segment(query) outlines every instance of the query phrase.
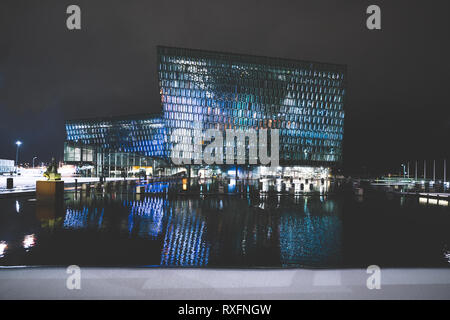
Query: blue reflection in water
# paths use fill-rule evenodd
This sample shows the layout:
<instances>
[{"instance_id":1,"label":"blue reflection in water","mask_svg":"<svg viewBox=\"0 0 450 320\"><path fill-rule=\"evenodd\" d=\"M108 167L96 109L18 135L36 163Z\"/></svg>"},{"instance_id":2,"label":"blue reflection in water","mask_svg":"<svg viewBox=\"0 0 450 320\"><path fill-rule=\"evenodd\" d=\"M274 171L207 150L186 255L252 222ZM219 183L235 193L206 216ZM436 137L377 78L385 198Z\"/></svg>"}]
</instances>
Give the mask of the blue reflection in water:
<instances>
[{"instance_id":1,"label":"blue reflection in water","mask_svg":"<svg viewBox=\"0 0 450 320\"><path fill-rule=\"evenodd\" d=\"M303 213L299 214L285 212L281 215L280 224L280 254L282 266L313 266L318 267L329 266L337 266L341 263L342 257L341 249L342 247L342 219L337 215L336 208L333 201L329 200L325 202L316 203L312 206L308 204L308 198L304 199Z\"/></svg>"},{"instance_id":2,"label":"blue reflection in water","mask_svg":"<svg viewBox=\"0 0 450 320\"><path fill-rule=\"evenodd\" d=\"M167 201L162 198L145 198L144 200L124 201L124 206L130 208L130 213L128 217L128 228L129 234L135 233L141 237L146 237L157 238L162 229L162 226L164 214L164 209Z\"/></svg>"},{"instance_id":3,"label":"blue reflection in water","mask_svg":"<svg viewBox=\"0 0 450 320\"><path fill-rule=\"evenodd\" d=\"M126 266L149 265L196 267L204 266L213 267L340 267L345 266L364 267L372 263L374 259L387 266L403 266L424 267L448 265L450 257L448 227L450 222L447 207L428 204L422 206L417 198L393 199L376 196L364 198L363 203L357 200L327 195L319 196L297 196L250 198L230 196L215 196L200 198L187 196L177 197L113 192L109 194L92 194L88 196L74 197L69 194L64 205L50 206L26 200L0 199L0 207L4 208L0 217L0 265L68 265L75 255L82 265L121 265ZM16 211L16 201L19 201L20 215ZM367 220L376 224L367 229Z\"/></svg>"},{"instance_id":4,"label":"blue reflection in water","mask_svg":"<svg viewBox=\"0 0 450 320\"><path fill-rule=\"evenodd\" d=\"M230 183L228 185L228 193L232 193L235 192L236 187L235 180L236 179L230 179Z\"/></svg>"},{"instance_id":5,"label":"blue reflection in water","mask_svg":"<svg viewBox=\"0 0 450 320\"><path fill-rule=\"evenodd\" d=\"M283 266L298 265L323 266L330 266L337 265L340 259L341 239L342 224L339 218L334 216L290 216L281 218L280 227L280 238L281 262Z\"/></svg>"},{"instance_id":6,"label":"blue reflection in water","mask_svg":"<svg viewBox=\"0 0 450 320\"><path fill-rule=\"evenodd\" d=\"M95 227L100 228L103 220L104 208L98 209L100 208L94 208L84 207L80 209L76 209L68 207L66 213L63 224L63 229L75 229L73 230L81 229L85 229L91 227Z\"/></svg>"},{"instance_id":7,"label":"blue reflection in water","mask_svg":"<svg viewBox=\"0 0 450 320\"><path fill-rule=\"evenodd\" d=\"M112 214L117 215L120 220L121 212L126 213L126 231L131 235L156 239L161 232L162 228L164 213L164 209L166 205L166 200L158 197L147 197L140 200L122 200L120 208L105 205L104 203L96 204L100 207L84 206L81 208L67 207L65 218L63 224L63 229L71 229L75 230L93 228L101 229L103 224L105 208L106 207L109 215L108 220L112 219Z\"/></svg>"},{"instance_id":8,"label":"blue reflection in water","mask_svg":"<svg viewBox=\"0 0 450 320\"><path fill-rule=\"evenodd\" d=\"M185 205L181 207L170 208L161 257L161 261L160 265L165 266L204 266L208 265L208 260L210 248L210 244L206 240L206 223L203 217L200 216L198 209Z\"/></svg>"},{"instance_id":9,"label":"blue reflection in water","mask_svg":"<svg viewBox=\"0 0 450 320\"><path fill-rule=\"evenodd\" d=\"M169 187L169 185L168 183L158 182L154 182L146 184L145 185L145 192L150 193L163 193L167 191Z\"/></svg>"},{"instance_id":10,"label":"blue reflection in water","mask_svg":"<svg viewBox=\"0 0 450 320\"><path fill-rule=\"evenodd\" d=\"M160 266L180 266L197 267L210 265L215 266L241 266L245 265L264 266L333 266L339 264L341 257L342 221L338 214L340 210L333 200L301 197L292 202L262 202L264 209L261 211L261 204L251 205L245 200L232 198L196 200L190 199L168 199L164 197L151 196L139 198L115 195L110 198L97 199L86 199L82 208L75 208L81 204L68 205L62 228L75 230L86 229L101 230L105 220L104 231L117 230L115 226L120 226L120 231L128 234L130 238L137 238L161 241Z\"/></svg>"}]
</instances>

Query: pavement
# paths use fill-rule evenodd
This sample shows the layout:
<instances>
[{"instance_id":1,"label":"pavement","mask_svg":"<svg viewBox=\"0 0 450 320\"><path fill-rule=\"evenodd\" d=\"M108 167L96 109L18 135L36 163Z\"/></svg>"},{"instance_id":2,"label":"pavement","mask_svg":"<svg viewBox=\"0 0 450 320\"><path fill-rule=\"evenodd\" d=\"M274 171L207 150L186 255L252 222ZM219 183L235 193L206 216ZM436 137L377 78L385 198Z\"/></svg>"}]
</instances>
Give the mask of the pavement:
<instances>
[{"instance_id":1,"label":"pavement","mask_svg":"<svg viewBox=\"0 0 450 320\"><path fill-rule=\"evenodd\" d=\"M80 268L79 289L74 284L74 275L65 268L0 268L0 299L179 299L200 300L205 299L236 300L259 299L401 299L450 299L450 269L380 269L380 288L369 289L367 285L368 279L374 274L368 274L365 269L318 270L302 269L255 269L251 270L219 269L106 268Z\"/></svg>"}]
</instances>

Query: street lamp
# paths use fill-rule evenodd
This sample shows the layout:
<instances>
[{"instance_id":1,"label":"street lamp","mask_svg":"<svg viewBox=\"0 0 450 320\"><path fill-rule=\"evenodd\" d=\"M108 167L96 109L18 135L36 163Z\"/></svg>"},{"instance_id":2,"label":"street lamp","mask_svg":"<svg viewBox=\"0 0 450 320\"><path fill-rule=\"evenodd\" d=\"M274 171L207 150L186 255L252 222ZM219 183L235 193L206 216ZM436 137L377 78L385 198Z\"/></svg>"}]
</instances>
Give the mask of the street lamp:
<instances>
[{"instance_id":1,"label":"street lamp","mask_svg":"<svg viewBox=\"0 0 450 320\"><path fill-rule=\"evenodd\" d=\"M35 159L37 159L37 156L34 156L32 160L33 170L35 166L34 163Z\"/></svg>"},{"instance_id":2,"label":"street lamp","mask_svg":"<svg viewBox=\"0 0 450 320\"><path fill-rule=\"evenodd\" d=\"M401 164L402 169L403 173L403 178L405 178L406 172L406 165L405 164Z\"/></svg>"},{"instance_id":3,"label":"street lamp","mask_svg":"<svg viewBox=\"0 0 450 320\"><path fill-rule=\"evenodd\" d=\"M22 142L20 141L16 141L16 147L17 145L16 152L16 165L18 168L19 164L18 158L19 154L19 147L21 146Z\"/></svg>"}]
</instances>

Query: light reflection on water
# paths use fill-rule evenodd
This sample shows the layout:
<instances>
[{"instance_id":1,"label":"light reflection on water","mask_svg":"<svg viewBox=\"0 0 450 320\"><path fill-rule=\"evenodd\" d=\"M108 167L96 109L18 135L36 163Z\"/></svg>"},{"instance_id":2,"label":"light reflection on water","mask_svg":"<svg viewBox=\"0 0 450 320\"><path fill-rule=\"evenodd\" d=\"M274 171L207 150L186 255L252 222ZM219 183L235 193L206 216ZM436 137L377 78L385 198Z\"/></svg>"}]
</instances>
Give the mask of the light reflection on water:
<instances>
[{"instance_id":1,"label":"light reflection on water","mask_svg":"<svg viewBox=\"0 0 450 320\"><path fill-rule=\"evenodd\" d=\"M163 247L161 253L161 266L194 266L198 267L208 265L210 245L207 239L207 233L206 221L199 213L196 208L192 208L189 203L179 206L176 205L168 210L168 217L164 236Z\"/></svg>"},{"instance_id":2,"label":"light reflection on water","mask_svg":"<svg viewBox=\"0 0 450 320\"><path fill-rule=\"evenodd\" d=\"M160 266L207 266L210 262L214 266L285 266L306 265L323 266L324 263L337 265L339 251L341 226L333 200L323 202L323 198L315 198L308 203L308 198L297 197L297 203L291 211L283 213L284 208L280 210L280 203L273 204L262 202L265 206L265 211L259 210L260 206L252 205L248 200L235 198L181 199L166 200L160 197L144 198L140 201L124 201L123 205L131 209L128 218L128 230L130 235L163 239ZM306 217L300 216L298 211L299 201ZM299 238L288 237L293 234L302 234ZM291 224L289 219L295 219L295 223ZM281 222L278 216L282 214ZM333 215L332 219L327 215Z\"/></svg>"},{"instance_id":3,"label":"light reflection on water","mask_svg":"<svg viewBox=\"0 0 450 320\"><path fill-rule=\"evenodd\" d=\"M405 216L399 216L398 211L405 207L405 214L419 217L430 208L403 198L391 198L371 202L364 197L344 201L343 197L333 197L323 194L303 196L283 196L250 198L238 196L214 196L202 198L189 196L172 197L115 192L81 197L68 193L64 205L56 206L44 205L24 199L18 200L21 209L18 215L16 211L17 200L1 200L0 206L11 208L0 216L0 265L36 265L57 264L64 265L68 260L72 264L129 266L136 265L183 267L333 267L361 265L371 261L364 253L372 250L379 261L397 264L402 261L394 252L402 247L405 256L415 252L420 259L419 245L423 246L423 252L438 251L439 259L447 261L448 249L444 257L441 245L448 245L445 227L449 220L441 215L428 216L432 223L442 229L433 229L437 236L430 240L429 230L422 235L417 233L418 226L405 220ZM401 239L393 232L396 228L401 229ZM386 212L380 211L377 205L385 206ZM384 243L376 243L384 238L388 239ZM425 266L436 261L424 261ZM346 210L351 217L344 219ZM423 259L429 259L428 254L423 254ZM416 264L418 260L404 262ZM432 209L443 209L434 205ZM425 239L419 244L420 236ZM409 243L411 248L405 247Z\"/></svg>"},{"instance_id":4,"label":"light reflection on water","mask_svg":"<svg viewBox=\"0 0 450 320\"><path fill-rule=\"evenodd\" d=\"M300 215L290 212L285 212L281 215L280 228L280 238L281 262L283 266L299 265L319 267L328 266L339 266L342 262L341 252L342 244L342 222L341 217L337 215L334 201L326 201L321 207L317 206L312 208L307 205L308 199L305 199L304 208L305 215ZM318 212L319 210L323 212L321 215L311 214L311 211Z\"/></svg>"}]
</instances>

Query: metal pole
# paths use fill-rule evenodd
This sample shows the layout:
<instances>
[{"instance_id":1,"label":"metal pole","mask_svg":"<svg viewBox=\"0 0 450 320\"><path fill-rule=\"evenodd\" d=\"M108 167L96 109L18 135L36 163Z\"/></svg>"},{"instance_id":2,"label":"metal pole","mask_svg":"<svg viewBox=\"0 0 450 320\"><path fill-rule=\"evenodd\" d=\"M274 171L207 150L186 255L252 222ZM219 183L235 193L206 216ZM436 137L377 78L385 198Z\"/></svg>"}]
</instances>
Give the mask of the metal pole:
<instances>
[{"instance_id":1,"label":"metal pole","mask_svg":"<svg viewBox=\"0 0 450 320\"><path fill-rule=\"evenodd\" d=\"M18 158L19 150L19 146L17 143L16 148L16 166L18 166Z\"/></svg>"},{"instance_id":2,"label":"metal pole","mask_svg":"<svg viewBox=\"0 0 450 320\"><path fill-rule=\"evenodd\" d=\"M415 166L415 181L417 181L418 173L418 162L416 159Z\"/></svg>"},{"instance_id":3,"label":"metal pole","mask_svg":"<svg viewBox=\"0 0 450 320\"><path fill-rule=\"evenodd\" d=\"M435 178L435 160L433 160L433 181L434 183L436 179Z\"/></svg>"},{"instance_id":4,"label":"metal pole","mask_svg":"<svg viewBox=\"0 0 450 320\"><path fill-rule=\"evenodd\" d=\"M426 160L424 160L424 181L426 181Z\"/></svg>"},{"instance_id":5,"label":"metal pole","mask_svg":"<svg viewBox=\"0 0 450 320\"><path fill-rule=\"evenodd\" d=\"M444 159L444 179L443 180L445 185L446 181L446 159Z\"/></svg>"},{"instance_id":6,"label":"metal pole","mask_svg":"<svg viewBox=\"0 0 450 320\"><path fill-rule=\"evenodd\" d=\"M408 169L407 174L408 180L410 177L410 164L408 160L407 166L408 164Z\"/></svg>"}]
</instances>

